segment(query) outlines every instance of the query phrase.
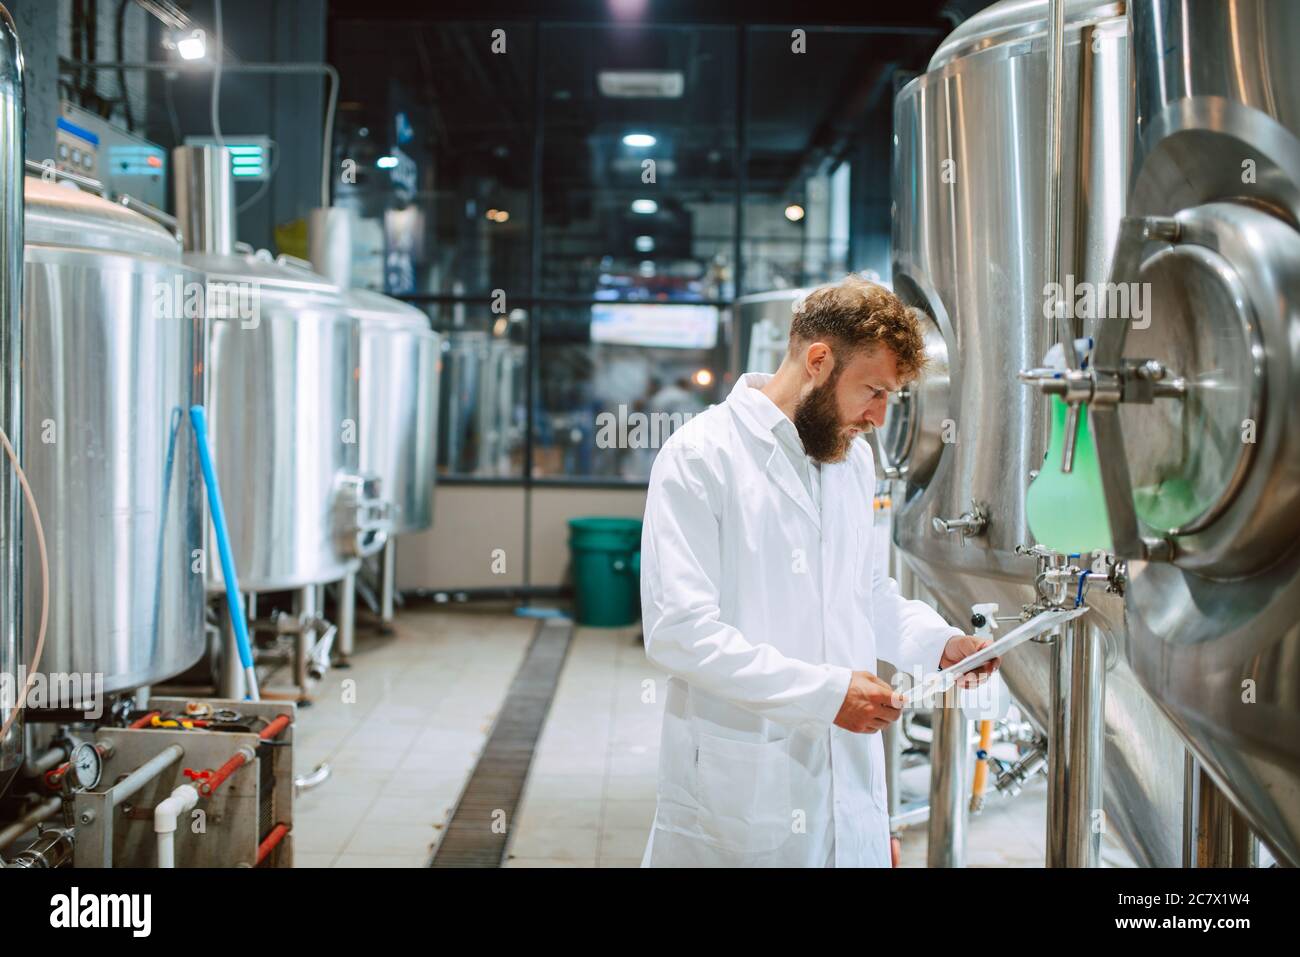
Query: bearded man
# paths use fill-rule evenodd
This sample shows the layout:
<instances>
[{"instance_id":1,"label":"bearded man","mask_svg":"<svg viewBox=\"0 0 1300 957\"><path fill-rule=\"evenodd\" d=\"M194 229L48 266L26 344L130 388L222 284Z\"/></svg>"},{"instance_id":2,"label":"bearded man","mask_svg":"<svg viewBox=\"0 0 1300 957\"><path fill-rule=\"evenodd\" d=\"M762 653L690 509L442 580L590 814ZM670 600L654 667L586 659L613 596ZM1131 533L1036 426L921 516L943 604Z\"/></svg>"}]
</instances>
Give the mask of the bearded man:
<instances>
[{"instance_id":1,"label":"bearded man","mask_svg":"<svg viewBox=\"0 0 1300 957\"><path fill-rule=\"evenodd\" d=\"M725 402L691 419L664 444L652 468L644 523L641 561L644 640L648 659L668 672L655 819L643 864L651 866L891 866L882 729L900 717L902 703L894 689L875 675L878 657L906 673L946 668L989 643L961 633L923 602L903 599L873 549L875 475L871 448L857 437L883 423L889 395L922 373L925 347L916 321L902 302L881 285L851 277L808 294L794 312L787 354L775 375L743 374ZM980 681L999 665L994 659L963 680Z\"/></svg>"}]
</instances>

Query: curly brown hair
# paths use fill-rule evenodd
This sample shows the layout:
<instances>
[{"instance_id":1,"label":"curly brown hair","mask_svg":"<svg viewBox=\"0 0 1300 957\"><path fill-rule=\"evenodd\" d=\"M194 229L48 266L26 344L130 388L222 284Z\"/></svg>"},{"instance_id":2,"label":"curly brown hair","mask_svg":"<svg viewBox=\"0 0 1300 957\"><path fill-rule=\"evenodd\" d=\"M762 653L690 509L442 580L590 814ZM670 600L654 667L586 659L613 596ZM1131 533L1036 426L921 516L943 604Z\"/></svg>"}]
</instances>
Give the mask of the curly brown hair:
<instances>
[{"instance_id":1,"label":"curly brown hair","mask_svg":"<svg viewBox=\"0 0 1300 957\"><path fill-rule=\"evenodd\" d=\"M851 274L840 282L814 289L796 306L790 332L790 348L792 352L801 345L821 340L829 345L839 367L861 349L882 344L889 348L896 358L898 373L905 380L915 379L923 370L926 362L924 341L921 329L911 309L884 287Z\"/></svg>"}]
</instances>

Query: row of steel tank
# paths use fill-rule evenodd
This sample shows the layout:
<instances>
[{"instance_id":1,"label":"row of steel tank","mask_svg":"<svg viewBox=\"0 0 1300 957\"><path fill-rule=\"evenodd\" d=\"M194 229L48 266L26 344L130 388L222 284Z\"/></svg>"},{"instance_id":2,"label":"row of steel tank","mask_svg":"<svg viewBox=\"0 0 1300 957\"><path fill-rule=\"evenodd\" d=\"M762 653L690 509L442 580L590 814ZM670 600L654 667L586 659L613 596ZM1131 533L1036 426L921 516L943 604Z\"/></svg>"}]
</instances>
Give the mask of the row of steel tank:
<instances>
[{"instance_id":1,"label":"row of steel tank","mask_svg":"<svg viewBox=\"0 0 1300 957\"><path fill-rule=\"evenodd\" d=\"M23 461L49 542L51 615L40 671L102 674L105 694L152 684L184 672L209 651L205 630L205 602L223 589L188 409L203 402L239 585L245 593L298 590L351 579L361 560L401 533L430 526L432 517L439 340L421 311L384 297L338 286L296 261L236 246L228 154L210 148L180 148L176 153L177 219L130 201L112 202L92 189L45 174L25 178ZM30 516L24 533L26 605L39 608L41 584ZM37 621L27 615L25 659L30 660Z\"/></svg>"},{"instance_id":2,"label":"row of steel tank","mask_svg":"<svg viewBox=\"0 0 1300 957\"><path fill-rule=\"evenodd\" d=\"M975 602L996 602L1011 615L1038 600L1044 565L1028 526L1025 491L1036 472L1060 467L1048 459L1045 397L1019 380L1064 333L1044 311L1053 180L1059 187L1059 279L1110 293L1120 282L1145 292L1146 316L1077 316L1069 334L1091 336L1096 344L1088 368L1026 376L1039 388L1084 409L1094 432L1115 561L1092 566L1088 620L1096 673L1068 684L1067 711L1085 693L1099 692L1104 708L1098 752L1072 751L1072 759L1100 758L1106 819L1142 864L1167 865L1210 858L1206 807L1217 789L1280 860L1300 865L1300 756L1291 730L1300 727L1300 561L1295 510L1300 488L1300 442L1293 416L1300 356L1300 92L1293 51L1300 39L1300 9L1284 0L1134 0L1123 2L1008 0L969 19L938 49L927 71L899 92L895 108L893 279L896 291L924 314L937 374L900 397L879 440L884 463L906 488L896 499L895 543L953 621L964 620ZM1061 662L1051 645L1029 644L1007 658L1003 668L1014 695L1049 735L1059 730ZM1048 162L1053 130L1047 123L1052 36L1062 36L1059 164ZM1064 29L1054 34L1048 16L1059 8Z\"/></svg>"}]
</instances>

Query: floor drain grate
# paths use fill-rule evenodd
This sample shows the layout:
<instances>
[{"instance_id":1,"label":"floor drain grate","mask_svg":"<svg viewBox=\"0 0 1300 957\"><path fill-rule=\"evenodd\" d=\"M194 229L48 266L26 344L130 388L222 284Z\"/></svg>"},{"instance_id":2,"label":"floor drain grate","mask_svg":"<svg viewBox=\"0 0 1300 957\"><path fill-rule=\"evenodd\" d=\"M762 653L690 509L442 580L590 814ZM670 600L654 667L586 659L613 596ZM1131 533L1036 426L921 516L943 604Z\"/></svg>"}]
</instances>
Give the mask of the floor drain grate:
<instances>
[{"instance_id":1,"label":"floor drain grate","mask_svg":"<svg viewBox=\"0 0 1300 957\"><path fill-rule=\"evenodd\" d=\"M573 633L573 623L566 618L540 622L524 660L511 685L480 759L471 775L430 862L429 867L498 867L502 864L536 743L546 719Z\"/></svg>"}]
</instances>

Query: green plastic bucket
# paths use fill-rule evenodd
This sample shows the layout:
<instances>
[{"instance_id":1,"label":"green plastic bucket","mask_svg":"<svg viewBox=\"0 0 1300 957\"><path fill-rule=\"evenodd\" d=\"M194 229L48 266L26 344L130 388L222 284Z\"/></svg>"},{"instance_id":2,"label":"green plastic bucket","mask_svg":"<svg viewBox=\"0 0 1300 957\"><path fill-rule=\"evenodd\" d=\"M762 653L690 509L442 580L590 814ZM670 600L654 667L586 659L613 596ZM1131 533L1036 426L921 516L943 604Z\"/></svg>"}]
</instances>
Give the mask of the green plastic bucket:
<instances>
[{"instance_id":1,"label":"green plastic bucket","mask_svg":"<svg viewBox=\"0 0 1300 957\"><path fill-rule=\"evenodd\" d=\"M635 623L639 616L639 587L641 520L631 518L588 517L569 520L571 557L576 601L576 621L582 625L600 627L619 627Z\"/></svg>"}]
</instances>

